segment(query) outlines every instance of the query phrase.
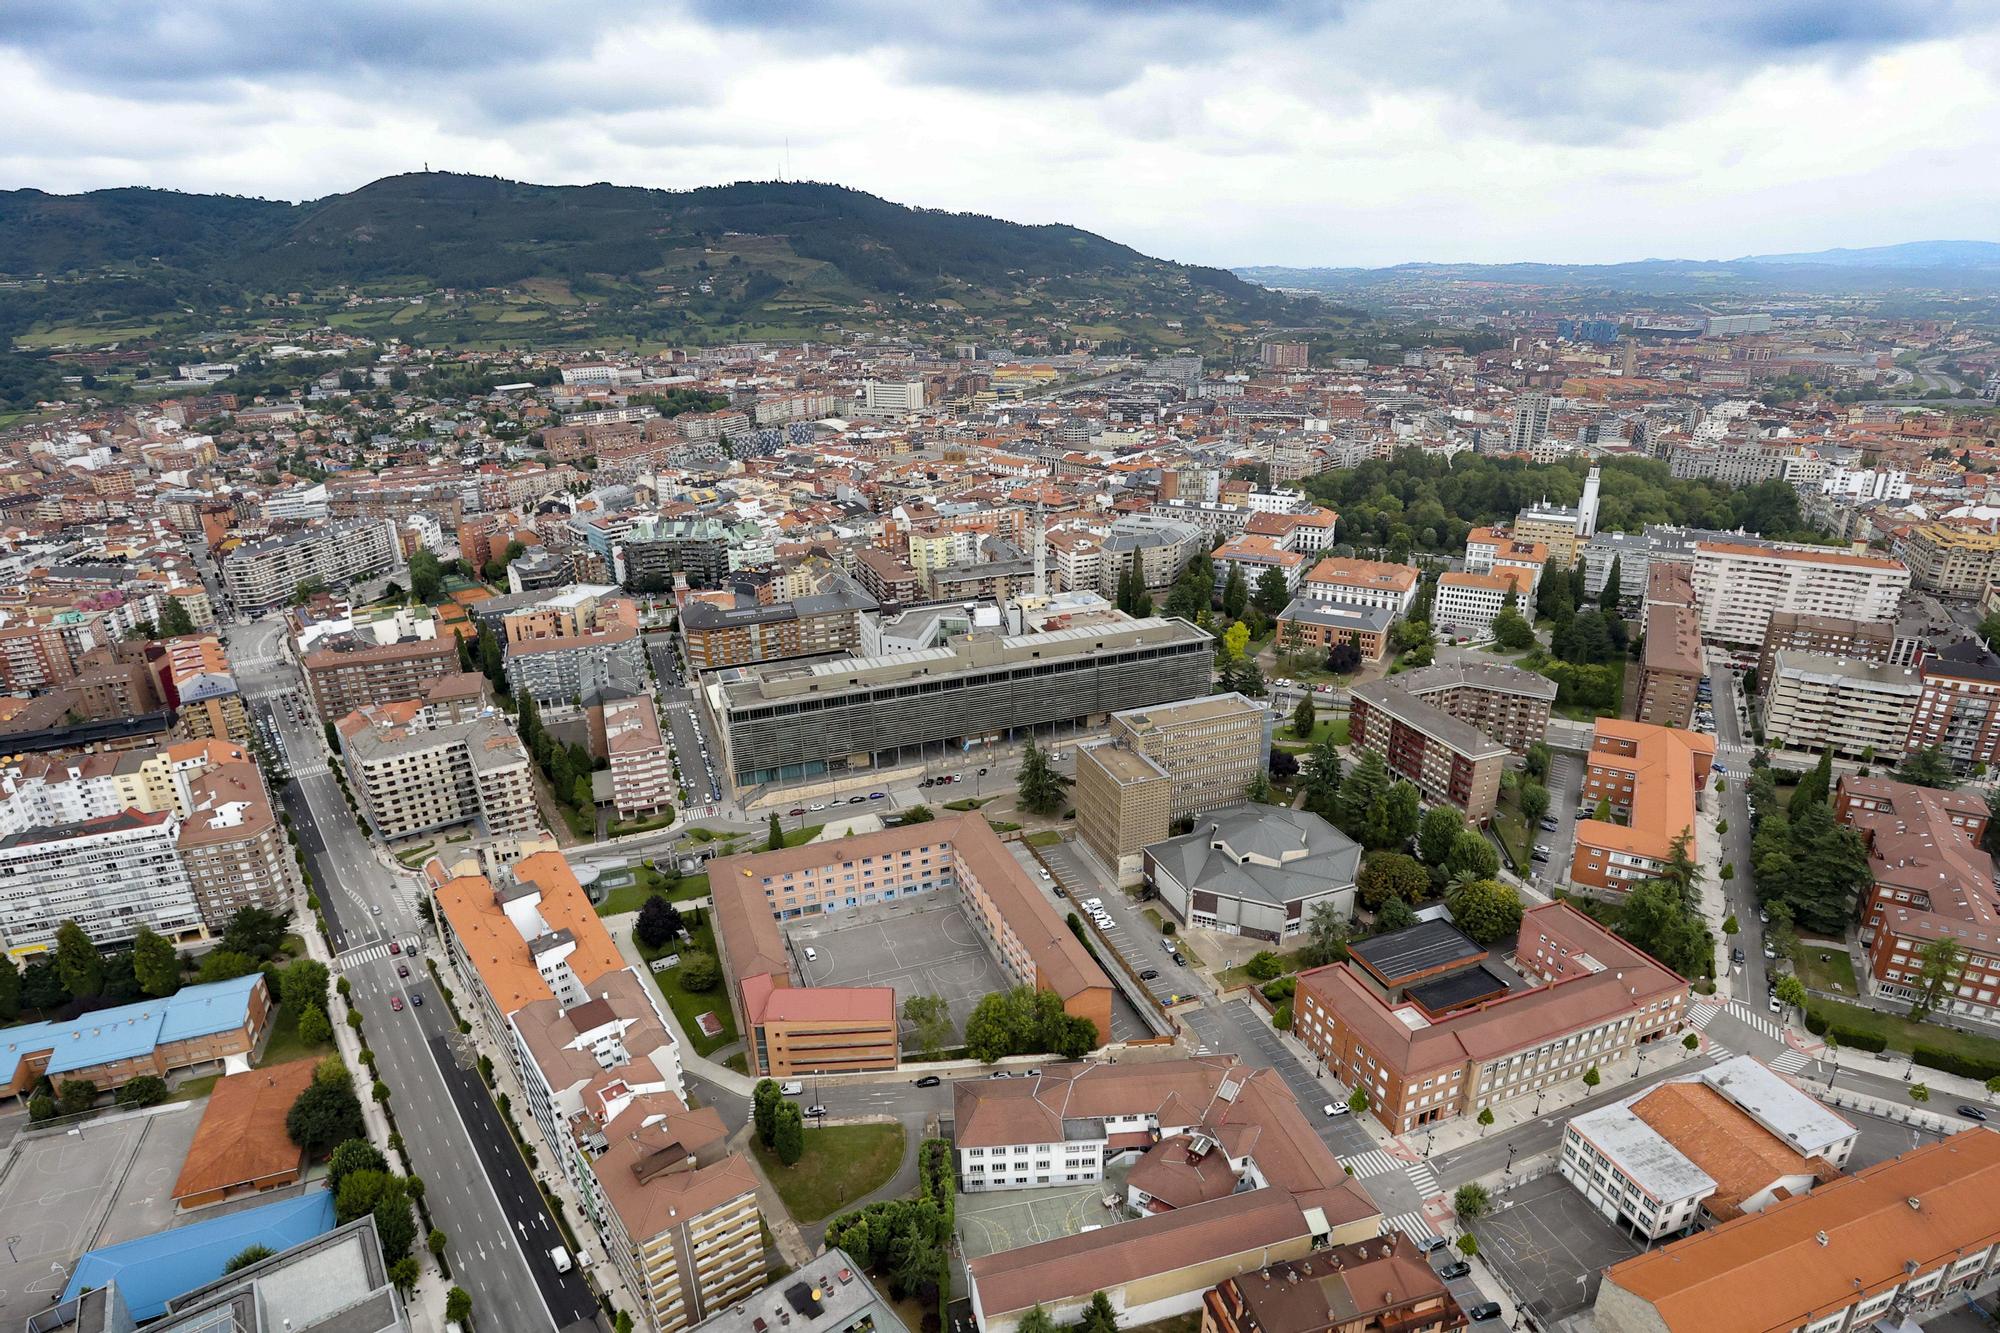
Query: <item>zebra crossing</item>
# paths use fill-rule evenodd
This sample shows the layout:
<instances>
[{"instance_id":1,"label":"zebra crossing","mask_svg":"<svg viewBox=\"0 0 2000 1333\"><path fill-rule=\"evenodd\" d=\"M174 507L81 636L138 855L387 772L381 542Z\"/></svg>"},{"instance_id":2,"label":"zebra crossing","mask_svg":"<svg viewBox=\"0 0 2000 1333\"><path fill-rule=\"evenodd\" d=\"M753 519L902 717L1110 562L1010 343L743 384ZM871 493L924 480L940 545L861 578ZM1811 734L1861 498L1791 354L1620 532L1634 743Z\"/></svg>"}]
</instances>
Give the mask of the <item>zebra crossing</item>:
<instances>
[{"instance_id":1,"label":"zebra crossing","mask_svg":"<svg viewBox=\"0 0 2000 1333\"><path fill-rule=\"evenodd\" d=\"M1427 1159L1408 1165L1407 1176L1423 1197L1428 1198L1441 1193L1441 1184L1436 1172Z\"/></svg>"},{"instance_id":2,"label":"zebra crossing","mask_svg":"<svg viewBox=\"0 0 2000 1333\"><path fill-rule=\"evenodd\" d=\"M1399 1231L1413 1241L1421 1242L1436 1236L1423 1213L1419 1211L1401 1214L1383 1219L1378 1234L1385 1235L1392 1231Z\"/></svg>"},{"instance_id":3,"label":"zebra crossing","mask_svg":"<svg viewBox=\"0 0 2000 1333\"><path fill-rule=\"evenodd\" d=\"M1754 1028L1770 1039L1781 1042L1785 1039L1782 1027L1767 1014L1758 1012L1740 1000L1731 1000L1732 1017Z\"/></svg>"},{"instance_id":4,"label":"zebra crossing","mask_svg":"<svg viewBox=\"0 0 2000 1333\"><path fill-rule=\"evenodd\" d=\"M1797 1073L1809 1063L1809 1058L1804 1052L1794 1049L1789 1049L1766 1062L1775 1072L1790 1074Z\"/></svg>"},{"instance_id":5,"label":"zebra crossing","mask_svg":"<svg viewBox=\"0 0 2000 1333\"><path fill-rule=\"evenodd\" d=\"M1368 1177L1403 1170L1407 1164L1384 1150L1376 1149L1342 1159L1343 1164L1357 1177Z\"/></svg>"},{"instance_id":6,"label":"zebra crossing","mask_svg":"<svg viewBox=\"0 0 2000 1333\"><path fill-rule=\"evenodd\" d=\"M1688 1012L1688 1024L1697 1030L1705 1030L1708 1024L1722 1008L1721 1004L1703 1001L1692 1005Z\"/></svg>"},{"instance_id":7,"label":"zebra crossing","mask_svg":"<svg viewBox=\"0 0 2000 1333\"><path fill-rule=\"evenodd\" d=\"M334 960L336 969L343 972L390 955L389 941L385 940L352 948L341 953ZM400 942L403 953L413 953L418 946L416 939L407 939Z\"/></svg>"}]
</instances>

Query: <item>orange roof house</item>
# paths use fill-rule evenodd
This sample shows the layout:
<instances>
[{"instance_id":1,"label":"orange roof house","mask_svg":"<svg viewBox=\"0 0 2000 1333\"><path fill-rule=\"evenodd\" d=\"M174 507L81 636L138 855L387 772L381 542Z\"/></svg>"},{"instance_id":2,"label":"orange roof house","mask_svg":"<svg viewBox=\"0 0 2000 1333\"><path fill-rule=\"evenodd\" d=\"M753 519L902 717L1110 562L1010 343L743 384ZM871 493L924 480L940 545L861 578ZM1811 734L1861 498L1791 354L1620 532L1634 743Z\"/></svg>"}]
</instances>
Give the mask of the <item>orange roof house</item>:
<instances>
[{"instance_id":1,"label":"orange roof house","mask_svg":"<svg viewBox=\"0 0 2000 1333\"><path fill-rule=\"evenodd\" d=\"M285 1125L293 1101L311 1083L317 1061L308 1058L218 1079L172 1192L177 1209L192 1209L289 1185L301 1178L306 1155L290 1138Z\"/></svg>"}]
</instances>

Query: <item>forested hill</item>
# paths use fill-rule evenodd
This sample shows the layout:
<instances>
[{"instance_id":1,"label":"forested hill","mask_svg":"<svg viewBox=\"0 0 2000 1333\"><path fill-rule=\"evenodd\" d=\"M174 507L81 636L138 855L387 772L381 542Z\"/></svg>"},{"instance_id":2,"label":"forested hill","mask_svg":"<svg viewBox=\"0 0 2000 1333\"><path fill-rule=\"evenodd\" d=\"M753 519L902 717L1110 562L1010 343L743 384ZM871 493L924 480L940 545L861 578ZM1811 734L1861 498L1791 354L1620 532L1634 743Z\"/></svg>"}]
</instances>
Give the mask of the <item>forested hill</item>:
<instances>
[{"instance_id":1,"label":"forested hill","mask_svg":"<svg viewBox=\"0 0 2000 1333\"><path fill-rule=\"evenodd\" d=\"M1298 314L1303 306L1222 270L1162 261L1076 227L1023 225L983 216L907 207L843 187L799 182L749 182L676 192L604 185L546 186L455 174L423 173L388 177L348 193L297 204L136 188L58 197L34 190L0 191L0 275L104 283L107 301L132 300L135 282L183 304L288 293L520 289L560 314L569 307L650 305L681 312L668 323L759 325L838 318L899 301L930 311L1041 315L1058 310L1084 324L1246 323Z\"/></svg>"}]
</instances>

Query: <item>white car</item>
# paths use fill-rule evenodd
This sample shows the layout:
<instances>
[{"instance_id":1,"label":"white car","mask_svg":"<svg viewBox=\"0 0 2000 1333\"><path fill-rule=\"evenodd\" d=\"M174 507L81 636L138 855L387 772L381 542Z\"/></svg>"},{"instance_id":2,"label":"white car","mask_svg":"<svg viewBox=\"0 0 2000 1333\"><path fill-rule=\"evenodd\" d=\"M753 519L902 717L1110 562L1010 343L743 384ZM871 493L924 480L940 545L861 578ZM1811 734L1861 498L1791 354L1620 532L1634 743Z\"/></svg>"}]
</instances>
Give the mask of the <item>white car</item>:
<instances>
[{"instance_id":1,"label":"white car","mask_svg":"<svg viewBox=\"0 0 2000 1333\"><path fill-rule=\"evenodd\" d=\"M1326 1117L1332 1118L1348 1114L1350 1107L1344 1102L1337 1101L1327 1103L1323 1108L1323 1112Z\"/></svg>"},{"instance_id":2,"label":"white car","mask_svg":"<svg viewBox=\"0 0 2000 1333\"><path fill-rule=\"evenodd\" d=\"M816 962L819 957L815 948L811 946L806 946L803 951L805 957L808 962Z\"/></svg>"},{"instance_id":3,"label":"white car","mask_svg":"<svg viewBox=\"0 0 2000 1333\"><path fill-rule=\"evenodd\" d=\"M1082 900L1082 905L1089 909L1101 909L1103 905L1103 900L1097 896Z\"/></svg>"}]
</instances>

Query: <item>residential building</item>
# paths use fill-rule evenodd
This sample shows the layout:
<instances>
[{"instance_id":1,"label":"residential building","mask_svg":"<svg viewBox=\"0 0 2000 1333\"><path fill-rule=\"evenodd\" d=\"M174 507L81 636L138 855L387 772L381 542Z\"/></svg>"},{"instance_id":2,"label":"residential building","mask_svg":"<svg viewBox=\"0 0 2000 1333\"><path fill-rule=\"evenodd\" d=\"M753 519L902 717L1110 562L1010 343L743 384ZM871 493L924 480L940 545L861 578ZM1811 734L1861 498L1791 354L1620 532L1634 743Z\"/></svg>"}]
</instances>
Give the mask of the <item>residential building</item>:
<instances>
[{"instance_id":1,"label":"residential building","mask_svg":"<svg viewBox=\"0 0 2000 1333\"><path fill-rule=\"evenodd\" d=\"M815 919L861 907L942 892L953 896L1011 982L1054 992L1067 1013L1093 1022L1101 1045L1111 1032L1111 983L982 818L975 813L759 854L727 857L710 865L717 942L740 1030L746 1035L751 1072L780 1078L807 1072L894 1068L898 1060L896 998L890 987L795 987L780 922Z\"/></svg>"},{"instance_id":2,"label":"residential building","mask_svg":"<svg viewBox=\"0 0 2000 1333\"><path fill-rule=\"evenodd\" d=\"M186 802L180 817L177 847L200 914L211 933L219 934L238 910L253 906L288 916L300 885L297 862L256 765L238 751L240 757L210 764L185 779Z\"/></svg>"},{"instance_id":3,"label":"residential building","mask_svg":"<svg viewBox=\"0 0 2000 1333\"><path fill-rule=\"evenodd\" d=\"M1548 566L1564 570L1574 567L1581 551L1596 538L1601 480L1599 469L1593 466L1588 469L1578 504L1574 506L1553 505L1545 500L1519 511L1511 527L1512 535L1518 540L1540 543L1546 548ZM1604 577L1599 575L1592 590L1601 587Z\"/></svg>"},{"instance_id":4,"label":"residential building","mask_svg":"<svg viewBox=\"0 0 2000 1333\"><path fill-rule=\"evenodd\" d=\"M1897 636L1893 621L1861 621L1841 617L1813 615L1790 612L1776 612L1771 615L1758 662L1759 692L1766 691L1775 677L1775 660L1778 652L1789 651L1870 663L1892 663Z\"/></svg>"},{"instance_id":5,"label":"residential building","mask_svg":"<svg viewBox=\"0 0 2000 1333\"><path fill-rule=\"evenodd\" d=\"M1984 654L1949 650L1923 657L1920 671L1921 689L1910 721L1907 750L1938 747L1959 772L2000 765L2000 665Z\"/></svg>"},{"instance_id":6,"label":"residential building","mask_svg":"<svg viewBox=\"0 0 2000 1333\"><path fill-rule=\"evenodd\" d=\"M600 708L605 752L612 780L613 794L612 804L621 818L628 819L670 808L677 791L673 756L661 732L655 706L651 697L641 695L606 703Z\"/></svg>"},{"instance_id":7,"label":"residential building","mask_svg":"<svg viewBox=\"0 0 2000 1333\"><path fill-rule=\"evenodd\" d=\"M0 838L0 941L15 959L53 950L58 926L74 920L100 948L130 943L142 925L179 944L200 941L208 934L192 883L177 849L181 822L170 810L148 813L127 809L78 822L20 828Z\"/></svg>"},{"instance_id":8,"label":"residential building","mask_svg":"<svg viewBox=\"0 0 2000 1333\"><path fill-rule=\"evenodd\" d=\"M1749 648L1762 646L1772 613L1788 611L1870 621L1893 618L1902 594L1910 585L1910 570L1897 560L1831 549L1749 544L1741 541L1705 540L1696 545L1693 562L1693 580L1704 640Z\"/></svg>"},{"instance_id":9,"label":"residential building","mask_svg":"<svg viewBox=\"0 0 2000 1333\"><path fill-rule=\"evenodd\" d=\"M1815 1189L1807 1195L1740 1217L1674 1244L1650 1250L1606 1269L1590 1317L1602 1333L1707 1333L1724 1327L1738 1333L1842 1333L1919 1321L1961 1306L2000 1275L2000 1218L1992 1204L2000 1185L2000 1134L1976 1129L1944 1137Z\"/></svg>"},{"instance_id":10,"label":"residential building","mask_svg":"<svg viewBox=\"0 0 2000 1333\"><path fill-rule=\"evenodd\" d=\"M540 827L528 754L513 729L500 716L481 716L465 722L424 725L416 700L396 705L358 710L338 722L341 751L350 786L375 836L393 840L475 821L488 835L533 833Z\"/></svg>"},{"instance_id":11,"label":"residential building","mask_svg":"<svg viewBox=\"0 0 2000 1333\"><path fill-rule=\"evenodd\" d=\"M1575 825L1575 847L1569 872L1570 882L1596 889L1625 890L1634 882L1656 877L1671 857L1675 840L1685 837L1687 857L1697 859L1694 828L1697 803L1714 765L1715 743L1711 735L1639 722L1601 717L1596 721L1581 791L1580 805L1594 808L1607 802L1613 820L1579 819Z\"/></svg>"},{"instance_id":12,"label":"residential building","mask_svg":"<svg viewBox=\"0 0 2000 1333\"><path fill-rule=\"evenodd\" d=\"M1108 597L1115 596L1119 583L1136 561L1147 588L1165 588L1173 583L1197 553L1206 547L1209 534L1195 524L1153 514L1125 514L1116 519L1101 541L1101 550L1096 561L1097 582L1091 586Z\"/></svg>"},{"instance_id":13,"label":"residential building","mask_svg":"<svg viewBox=\"0 0 2000 1333\"><path fill-rule=\"evenodd\" d=\"M1144 882L1156 891L1160 902L1184 925L1279 942L1307 931L1314 911L1327 906L1343 920L1351 919L1361 850L1354 841L1316 814L1286 807L1241 803L1202 815L1191 833L1150 845L1144 849Z\"/></svg>"},{"instance_id":14,"label":"residential building","mask_svg":"<svg viewBox=\"0 0 2000 1333\"><path fill-rule=\"evenodd\" d=\"M907 762L939 747L987 737L1005 738L1033 728L1100 718L1109 713L1207 693L1212 672L1213 639L1179 619L1121 619L1019 635L982 630L935 648L799 665L770 665L726 670L706 684L702 695L722 742L723 769L736 786Z\"/></svg>"},{"instance_id":15,"label":"residential building","mask_svg":"<svg viewBox=\"0 0 2000 1333\"><path fill-rule=\"evenodd\" d=\"M301 660L306 686L320 720L333 723L360 708L421 698L430 683L459 671L456 641L450 636L390 643L356 642L353 647L331 645L305 653Z\"/></svg>"},{"instance_id":16,"label":"residential building","mask_svg":"<svg viewBox=\"0 0 2000 1333\"><path fill-rule=\"evenodd\" d=\"M1771 747L1816 752L1830 748L1837 757L1867 762L1872 759L1893 760L1905 751L1923 692L1923 678L1917 669L1781 650L1775 657L1764 710L1766 740Z\"/></svg>"},{"instance_id":17,"label":"residential building","mask_svg":"<svg viewBox=\"0 0 2000 1333\"><path fill-rule=\"evenodd\" d=\"M1293 599L1277 618L1276 642L1281 652L1310 651L1323 655L1342 643L1352 644L1365 664L1380 662L1386 654L1395 613L1384 607L1346 603L1303 597Z\"/></svg>"},{"instance_id":18,"label":"residential building","mask_svg":"<svg viewBox=\"0 0 2000 1333\"><path fill-rule=\"evenodd\" d=\"M1527 392L1516 396L1508 436L1510 452L1527 453L1537 449L1548 434L1552 404L1548 394L1536 392Z\"/></svg>"},{"instance_id":19,"label":"residential building","mask_svg":"<svg viewBox=\"0 0 2000 1333\"><path fill-rule=\"evenodd\" d=\"M885 609L911 605L923 600L920 579L915 571L889 553L867 547L856 554L855 576L862 589Z\"/></svg>"},{"instance_id":20,"label":"residential building","mask_svg":"<svg viewBox=\"0 0 2000 1333\"><path fill-rule=\"evenodd\" d=\"M68 1079L86 1079L106 1093L141 1075L163 1077L180 1071L212 1065L219 1069L226 1058L248 1055L263 1038L276 1005L261 972L235 980L186 986L171 996L91 1011L86 1022L73 1019L27 1023L8 1028L0 1045L0 1091L24 1100L45 1077L59 1083Z\"/></svg>"},{"instance_id":21,"label":"residential building","mask_svg":"<svg viewBox=\"0 0 2000 1333\"><path fill-rule=\"evenodd\" d=\"M1265 342L1258 347L1260 364L1269 368L1303 370L1309 366L1309 345L1304 342Z\"/></svg>"},{"instance_id":22,"label":"residential building","mask_svg":"<svg viewBox=\"0 0 2000 1333\"><path fill-rule=\"evenodd\" d=\"M1307 1259L1263 1265L1223 1280L1204 1297L1201 1333L1445 1333L1469 1324L1469 1318L1419 1249L1401 1231L1391 1230L1376 1239L1331 1247Z\"/></svg>"},{"instance_id":23,"label":"residential building","mask_svg":"<svg viewBox=\"0 0 2000 1333\"><path fill-rule=\"evenodd\" d=\"M1349 961L1299 974L1293 1034L1326 1063L1329 1074L1367 1092L1374 1115L1395 1134L1571 1084L1588 1069L1632 1059L1638 1049L1679 1031L1688 997L1687 981L1564 902L1531 906L1524 914L1515 952L1499 960L1443 922L1429 922L1364 941Z\"/></svg>"},{"instance_id":24,"label":"residential building","mask_svg":"<svg viewBox=\"0 0 2000 1333\"><path fill-rule=\"evenodd\" d=\"M1640 606L1640 633L1646 633L1656 614L1673 612L1682 609L1700 610L1696 602L1691 567L1685 564L1659 561L1650 563Z\"/></svg>"},{"instance_id":25,"label":"residential building","mask_svg":"<svg viewBox=\"0 0 2000 1333\"><path fill-rule=\"evenodd\" d=\"M1510 571L1519 571L1523 578L1515 582L1524 598L1538 587L1543 569L1550 559L1548 548L1543 544L1496 527L1478 527L1468 534L1465 551L1464 570L1470 573L1508 575Z\"/></svg>"},{"instance_id":26,"label":"residential building","mask_svg":"<svg viewBox=\"0 0 2000 1333\"><path fill-rule=\"evenodd\" d=\"M512 694L532 696L541 707L559 709L575 702L591 672L619 671L636 678L644 674L644 651L639 632L637 604L623 597L604 595L615 590L589 585L575 585L555 595L522 594L542 599L530 605L508 609L501 615L505 636L505 667Z\"/></svg>"},{"instance_id":27,"label":"residential building","mask_svg":"<svg viewBox=\"0 0 2000 1333\"><path fill-rule=\"evenodd\" d=\"M1328 558L1313 566L1302 584L1302 595L1318 600L1384 608L1397 618L1405 617L1419 590L1421 577L1416 569L1407 565L1348 558Z\"/></svg>"},{"instance_id":28,"label":"residential building","mask_svg":"<svg viewBox=\"0 0 2000 1333\"><path fill-rule=\"evenodd\" d=\"M1391 772L1416 784L1428 799L1449 801L1477 824L1491 818L1504 762L1510 753L1521 753L1544 736L1558 687L1551 679L1508 666L1456 665L1421 668L1354 687L1351 693L1350 732L1352 744L1382 754Z\"/></svg>"},{"instance_id":29,"label":"residential building","mask_svg":"<svg viewBox=\"0 0 2000 1333\"><path fill-rule=\"evenodd\" d=\"M1173 822L1240 802L1249 783L1269 763L1269 713L1238 693L1206 696L1114 713L1108 721L1109 744L1079 748L1076 764L1077 823L1080 836L1124 879L1137 879L1141 849L1168 836Z\"/></svg>"},{"instance_id":30,"label":"residential building","mask_svg":"<svg viewBox=\"0 0 2000 1333\"><path fill-rule=\"evenodd\" d=\"M861 649L863 616L879 611L879 604L853 581L841 576L829 590L782 603L717 606L700 597L689 598L679 609L678 625L688 666L699 671L786 658L855 653Z\"/></svg>"},{"instance_id":31,"label":"residential building","mask_svg":"<svg viewBox=\"0 0 2000 1333\"><path fill-rule=\"evenodd\" d=\"M803 1319L815 1333L916 1333L900 1320L888 1299L872 1285L862 1265L837 1246L820 1253L806 1268L774 1280L769 1285L696 1325L695 1333L765 1333Z\"/></svg>"},{"instance_id":32,"label":"residential building","mask_svg":"<svg viewBox=\"0 0 2000 1333\"><path fill-rule=\"evenodd\" d=\"M871 379L863 381L861 398L858 407L860 414L868 416L907 416L921 411L925 405L925 383L920 377L906 380L890 381Z\"/></svg>"},{"instance_id":33,"label":"residential building","mask_svg":"<svg viewBox=\"0 0 2000 1333\"><path fill-rule=\"evenodd\" d=\"M1310 561L1308 553L1287 548L1279 539L1264 535L1245 532L1216 547L1211 553L1218 585L1234 574L1240 573L1252 594L1257 591L1261 581L1269 571L1276 570L1282 576L1288 598L1300 585Z\"/></svg>"},{"instance_id":34,"label":"residential building","mask_svg":"<svg viewBox=\"0 0 2000 1333\"><path fill-rule=\"evenodd\" d=\"M1705 675L1697 612L1689 605L1657 608L1649 617L1641 654L1638 721L1668 728L1686 728L1690 725L1697 700L1698 688Z\"/></svg>"},{"instance_id":35,"label":"residential building","mask_svg":"<svg viewBox=\"0 0 2000 1333\"><path fill-rule=\"evenodd\" d=\"M1431 610L1432 622L1441 634L1479 641L1492 638L1492 622L1505 607L1510 596L1530 609L1522 614L1532 615L1532 585L1526 575L1516 571L1490 574L1452 571L1439 575Z\"/></svg>"},{"instance_id":36,"label":"residential building","mask_svg":"<svg viewBox=\"0 0 2000 1333\"><path fill-rule=\"evenodd\" d=\"M1613 564L1617 565L1620 578L1619 596L1626 600L1636 600L1645 596L1651 565L1652 541L1646 533L1603 531L1595 534L1577 550L1586 573L1586 590L1593 597L1600 596L1610 577ZM1548 542L1545 533L1535 532L1534 538ZM1555 559L1555 546L1551 544L1551 560ZM1516 530L1521 531L1521 522L1517 519Z\"/></svg>"},{"instance_id":37,"label":"residential building","mask_svg":"<svg viewBox=\"0 0 2000 1333\"><path fill-rule=\"evenodd\" d=\"M193 635L165 640L161 645L164 655L161 666L169 701L176 706L175 734L184 739L221 739L247 744L251 738L249 718L227 654L219 638Z\"/></svg>"},{"instance_id":38,"label":"residential building","mask_svg":"<svg viewBox=\"0 0 2000 1333\"><path fill-rule=\"evenodd\" d=\"M1668 1080L1618 1102L1579 1114L1566 1122L1557 1169L1599 1212L1637 1237L1651 1242L1760 1211L1838 1178L1859 1136L1856 1126L1748 1055L1741 1055L1682 1078Z\"/></svg>"},{"instance_id":39,"label":"residential building","mask_svg":"<svg viewBox=\"0 0 2000 1333\"><path fill-rule=\"evenodd\" d=\"M1908 566L1913 587L1948 597L1977 598L1989 584L2000 578L2000 531L1945 522L1916 523L1895 545L1895 554Z\"/></svg>"},{"instance_id":40,"label":"residential building","mask_svg":"<svg viewBox=\"0 0 2000 1333\"><path fill-rule=\"evenodd\" d=\"M222 559L221 579L225 595L239 612L255 614L291 603L301 584L314 583L330 591L395 569L402 560L394 523L383 519L360 519L305 528L239 546Z\"/></svg>"},{"instance_id":41,"label":"residential building","mask_svg":"<svg viewBox=\"0 0 2000 1333\"><path fill-rule=\"evenodd\" d=\"M1877 994L1897 1002L1935 1001L1938 1012L1991 1022L2000 1011L2000 898L1992 860L1981 844L1990 815L1984 800L1974 794L1936 790L1883 778L1849 775L1839 779L1834 805L1837 820L1860 831L1867 843L1871 883L1860 905L1860 938L1866 954L1871 987ZM1932 997L1923 975L1926 947L1941 939L1955 943L1959 962Z\"/></svg>"}]
</instances>

